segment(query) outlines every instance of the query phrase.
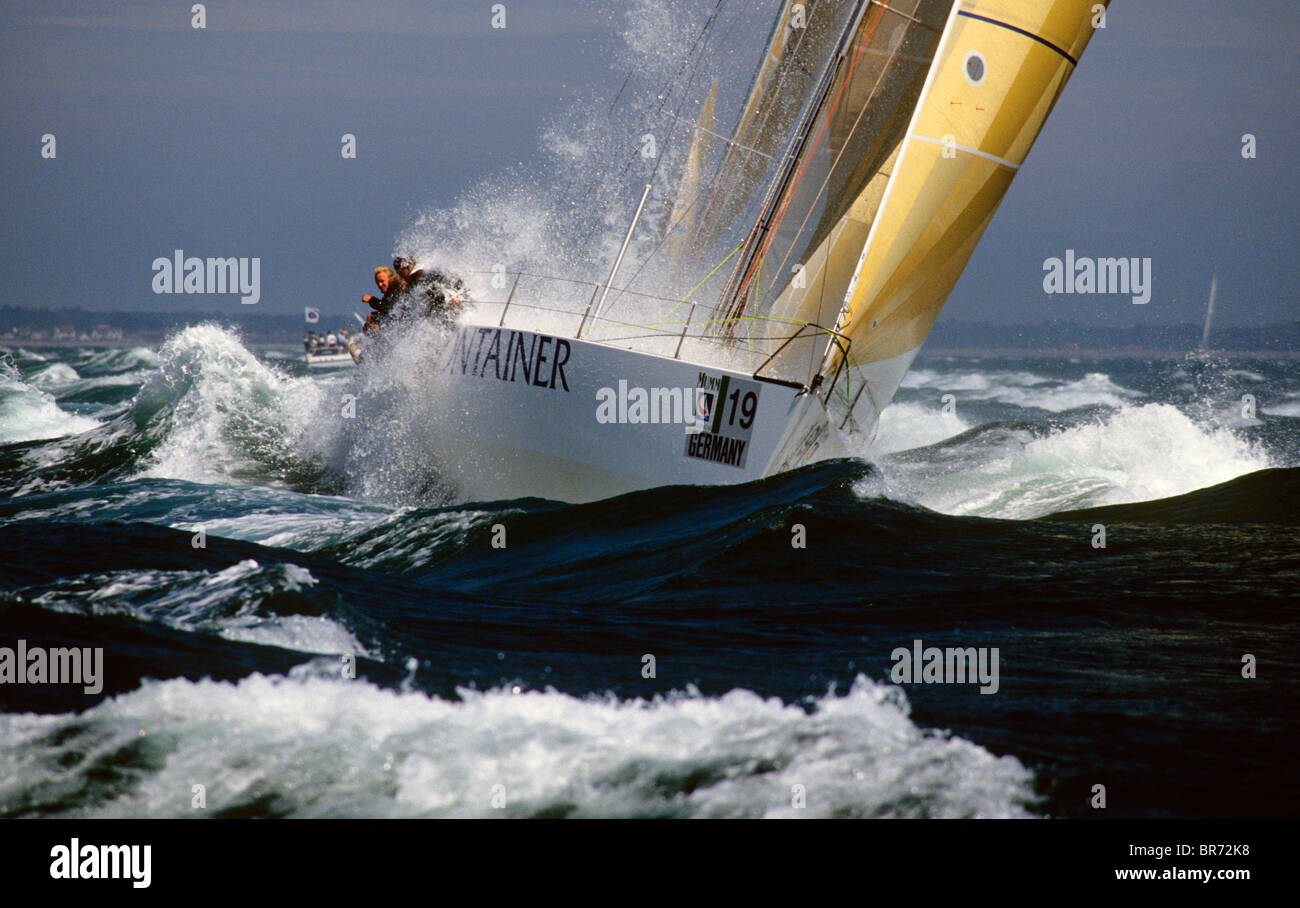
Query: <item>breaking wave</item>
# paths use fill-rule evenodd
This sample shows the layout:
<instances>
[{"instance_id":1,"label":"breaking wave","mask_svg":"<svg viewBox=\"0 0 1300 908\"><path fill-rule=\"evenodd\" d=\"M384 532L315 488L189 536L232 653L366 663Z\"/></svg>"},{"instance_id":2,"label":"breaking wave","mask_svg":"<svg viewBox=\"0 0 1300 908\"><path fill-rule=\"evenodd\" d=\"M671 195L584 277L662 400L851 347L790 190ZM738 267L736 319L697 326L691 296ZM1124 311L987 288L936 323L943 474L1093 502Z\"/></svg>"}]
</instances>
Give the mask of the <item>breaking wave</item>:
<instances>
[{"instance_id":1,"label":"breaking wave","mask_svg":"<svg viewBox=\"0 0 1300 908\"><path fill-rule=\"evenodd\" d=\"M573 696L552 690L460 690L458 701L321 676L330 669L310 665L285 677L254 674L235 683L184 680L152 681L76 715L0 715L0 816L193 817L192 786L205 785L208 816L323 817L358 815L390 817L1027 817L1034 800L1031 773L1012 756L998 757L960 737L917 727L901 690L859 676L845 695L827 693L805 708L738 689L711 698L688 691L647 700Z\"/></svg>"},{"instance_id":2,"label":"breaking wave","mask_svg":"<svg viewBox=\"0 0 1300 908\"><path fill-rule=\"evenodd\" d=\"M1051 378L1024 371L970 371L944 372L927 369L913 369L903 380L901 387L936 392L961 392L962 399L992 401L1027 409L1038 409L1056 413L1088 406L1120 407L1146 395L1118 385L1105 373L1090 373L1076 380Z\"/></svg>"},{"instance_id":3,"label":"breaking wave","mask_svg":"<svg viewBox=\"0 0 1300 908\"><path fill-rule=\"evenodd\" d=\"M95 419L64 411L46 389L66 379L68 368L59 369L60 364L52 364L39 369L29 382L24 380L17 367L8 359L0 358L0 444L46 439L87 431L98 425Z\"/></svg>"},{"instance_id":4,"label":"breaking wave","mask_svg":"<svg viewBox=\"0 0 1300 908\"><path fill-rule=\"evenodd\" d=\"M1228 427L1204 427L1170 404L1129 405L1091 421L1047 431L1026 425L987 424L932 448L884 462L885 485L895 496L947 514L1022 519L1042 516L1056 511L1141 501L1179 495L1275 465L1261 445L1241 439Z\"/></svg>"},{"instance_id":5,"label":"breaking wave","mask_svg":"<svg viewBox=\"0 0 1300 908\"><path fill-rule=\"evenodd\" d=\"M318 583L308 570L292 564L261 565L253 559L245 559L223 570L123 570L88 574L24 591L26 602L52 611L100 616L120 616L140 621L160 623L172 629L213 634L224 639L314 653L348 653L368 655L366 648L346 629L320 611L320 606L304 593Z\"/></svg>"}]
</instances>

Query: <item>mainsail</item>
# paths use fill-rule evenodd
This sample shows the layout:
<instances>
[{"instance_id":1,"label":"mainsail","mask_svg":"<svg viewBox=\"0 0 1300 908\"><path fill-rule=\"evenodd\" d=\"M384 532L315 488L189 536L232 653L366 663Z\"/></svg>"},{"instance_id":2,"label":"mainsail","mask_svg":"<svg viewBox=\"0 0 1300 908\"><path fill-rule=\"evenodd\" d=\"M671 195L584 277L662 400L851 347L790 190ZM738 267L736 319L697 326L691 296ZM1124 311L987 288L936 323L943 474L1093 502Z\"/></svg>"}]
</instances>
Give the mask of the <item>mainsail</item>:
<instances>
[{"instance_id":1,"label":"mainsail","mask_svg":"<svg viewBox=\"0 0 1300 908\"><path fill-rule=\"evenodd\" d=\"M841 0L784 0L767 42L767 50L755 76L718 171L701 203L692 245L706 248L717 233L726 229L751 200L763 179L779 161L796 121L857 4Z\"/></svg>"},{"instance_id":2,"label":"mainsail","mask_svg":"<svg viewBox=\"0 0 1300 908\"><path fill-rule=\"evenodd\" d=\"M785 337L802 325L833 327L931 64L952 0L896 0L860 3L840 40L838 55L824 77L796 138L794 152L750 235L750 241L729 281L721 314L724 319L759 318L761 323L741 323L736 333L754 342ZM787 347L775 370L782 377L806 382L817 371L824 348L825 334Z\"/></svg>"}]
</instances>

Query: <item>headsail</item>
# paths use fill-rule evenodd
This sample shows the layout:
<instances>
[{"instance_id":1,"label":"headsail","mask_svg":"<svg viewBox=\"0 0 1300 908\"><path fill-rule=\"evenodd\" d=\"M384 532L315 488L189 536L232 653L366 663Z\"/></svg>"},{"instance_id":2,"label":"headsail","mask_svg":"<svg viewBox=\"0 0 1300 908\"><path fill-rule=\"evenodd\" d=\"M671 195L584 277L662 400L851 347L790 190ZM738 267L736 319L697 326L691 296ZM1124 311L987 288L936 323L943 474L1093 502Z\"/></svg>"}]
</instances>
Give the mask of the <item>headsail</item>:
<instances>
[{"instance_id":1,"label":"headsail","mask_svg":"<svg viewBox=\"0 0 1300 908\"><path fill-rule=\"evenodd\" d=\"M920 346L1025 157L1092 35L1106 0L960 0L950 17L933 66L856 269L837 327L851 340L847 364L862 369L894 358L909 357ZM839 348L829 348L825 368L835 368L845 359Z\"/></svg>"}]
</instances>

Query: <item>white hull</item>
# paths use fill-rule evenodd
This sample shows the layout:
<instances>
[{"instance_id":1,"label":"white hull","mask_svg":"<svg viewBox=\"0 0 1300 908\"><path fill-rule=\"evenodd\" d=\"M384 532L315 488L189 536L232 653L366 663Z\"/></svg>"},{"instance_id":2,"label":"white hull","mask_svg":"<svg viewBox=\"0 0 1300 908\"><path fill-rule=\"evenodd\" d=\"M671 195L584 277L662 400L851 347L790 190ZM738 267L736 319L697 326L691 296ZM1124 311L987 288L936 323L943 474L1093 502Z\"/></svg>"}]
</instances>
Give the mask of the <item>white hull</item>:
<instances>
[{"instance_id":1,"label":"white hull","mask_svg":"<svg viewBox=\"0 0 1300 908\"><path fill-rule=\"evenodd\" d=\"M442 474L463 497L489 499L535 496L580 503L662 485L714 485L742 483L846 452L818 395L738 371L566 337L469 321L461 325L439 359L430 389L430 412L436 415L425 441ZM699 388L703 417L694 426L670 397L671 389L680 389L678 401L688 401Z\"/></svg>"},{"instance_id":2,"label":"white hull","mask_svg":"<svg viewBox=\"0 0 1300 908\"><path fill-rule=\"evenodd\" d=\"M919 351L918 347L901 355L862 366L852 366L847 371L847 379L842 376L843 387L837 387L827 407L833 424L840 433L862 437L865 444L874 439L881 413L889 404ZM852 418L848 418L851 406Z\"/></svg>"},{"instance_id":3,"label":"white hull","mask_svg":"<svg viewBox=\"0 0 1300 908\"><path fill-rule=\"evenodd\" d=\"M349 352L328 354L305 354L304 359L309 368L329 368L356 365Z\"/></svg>"}]
</instances>

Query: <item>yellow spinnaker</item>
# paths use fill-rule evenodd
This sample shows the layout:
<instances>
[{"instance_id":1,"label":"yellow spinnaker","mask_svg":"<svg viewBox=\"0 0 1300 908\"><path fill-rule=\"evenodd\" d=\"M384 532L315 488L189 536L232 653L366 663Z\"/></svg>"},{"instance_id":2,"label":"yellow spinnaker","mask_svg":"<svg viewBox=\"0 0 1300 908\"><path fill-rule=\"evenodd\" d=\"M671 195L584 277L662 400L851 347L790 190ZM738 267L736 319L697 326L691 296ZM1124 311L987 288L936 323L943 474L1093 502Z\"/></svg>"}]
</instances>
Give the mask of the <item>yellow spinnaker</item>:
<instances>
[{"instance_id":1,"label":"yellow spinnaker","mask_svg":"<svg viewBox=\"0 0 1300 908\"><path fill-rule=\"evenodd\" d=\"M1075 66L1108 0L961 0L954 7L922 95L865 244L839 322L839 330L850 337L849 364L865 365L905 353L921 345ZM838 350L831 349L826 368L834 368Z\"/></svg>"}]
</instances>

